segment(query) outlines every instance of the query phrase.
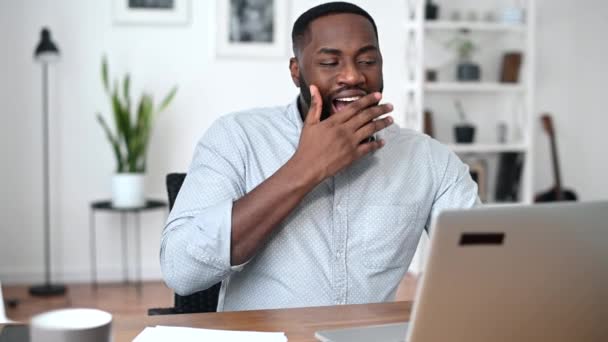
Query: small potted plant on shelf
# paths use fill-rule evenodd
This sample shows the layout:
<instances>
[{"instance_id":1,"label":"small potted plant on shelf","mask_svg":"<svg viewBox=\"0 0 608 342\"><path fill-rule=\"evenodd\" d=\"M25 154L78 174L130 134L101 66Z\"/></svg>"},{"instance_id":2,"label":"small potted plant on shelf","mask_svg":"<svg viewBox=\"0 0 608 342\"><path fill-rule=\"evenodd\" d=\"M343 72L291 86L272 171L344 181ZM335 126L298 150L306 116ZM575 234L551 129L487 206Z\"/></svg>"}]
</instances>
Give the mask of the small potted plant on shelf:
<instances>
[{"instance_id":1,"label":"small potted plant on shelf","mask_svg":"<svg viewBox=\"0 0 608 342\"><path fill-rule=\"evenodd\" d=\"M475 131L475 126L468 121L464 110L460 100L453 100L460 119L460 121L454 128L455 139L457 143L471 143L474 141Z\"/></svg>"},{"instance_id":2,"label":"small potted plant on shelf","mask_svg":"<svg viewBox=\"0 0 608 342\"><path fill-rule=\"evenodd\" d=\"M102 80L105 91L109 99L112 109L115 127L114 133L100 113L97 113L97 119L101 125L111 145L116 161L116 172L112 178L112 206L119 208L131 208L145 206L144 177L146 169L146 155L154 117L159 113L165 110L174 97L177 91L177 87L173 87L169 93L160 104L159 108L155 106L152 95L145 93L141 96L137 107L132 107L130 95L130 74L125 74L121 90L117 79L114 83L114 87L110 87L108 72L108 64L105 56L102 61Z\"/></svg>"},{"instance_id":3,"label":"small potted plant on shelf","mask_svg":"<svg viewBox=\"0 0 608 342\"><path fill-rule=\"evenodd\" d=\"M473 62L472 57L473 54L478 48L469 36L469 30L463 28L458 36L457 36L448 43L448 46L455 48L457 51L458 57L458 61L456 73L456 79L459 81L479 81L481 78L481 69L479 65Z\"/></svg>"}]
</instances>

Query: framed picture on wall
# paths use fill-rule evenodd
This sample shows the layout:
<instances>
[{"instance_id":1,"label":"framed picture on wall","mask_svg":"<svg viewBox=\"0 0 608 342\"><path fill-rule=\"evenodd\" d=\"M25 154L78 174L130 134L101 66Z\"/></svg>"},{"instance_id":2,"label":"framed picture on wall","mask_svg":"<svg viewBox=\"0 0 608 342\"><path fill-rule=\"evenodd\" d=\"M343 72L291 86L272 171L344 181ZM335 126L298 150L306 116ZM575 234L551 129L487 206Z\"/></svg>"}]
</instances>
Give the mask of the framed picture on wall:
<instances>
[{"instance_id":1,"label":"framed picture on wall","mask_svg":"<svg viewBox=\"0 0 608 342\"><path fill-rule=\"evenodd\" d=\"M188 25L190 18L190 0L112 0L113 4L113 19L115 24L137 25L141 24L146 25Z\"/></svg>"},{"instance_id":2,"label":"framed picture on wall","mask_svg":"<svg viewBox=\"0 0 608 342\"><path fill-rule=\"evenodd\" d=\"M287 31L288 9L286 0L217 0L217 6L216 41L217 55L221 57L284 57L287 51Z\"/></svg>"}]
</instances>

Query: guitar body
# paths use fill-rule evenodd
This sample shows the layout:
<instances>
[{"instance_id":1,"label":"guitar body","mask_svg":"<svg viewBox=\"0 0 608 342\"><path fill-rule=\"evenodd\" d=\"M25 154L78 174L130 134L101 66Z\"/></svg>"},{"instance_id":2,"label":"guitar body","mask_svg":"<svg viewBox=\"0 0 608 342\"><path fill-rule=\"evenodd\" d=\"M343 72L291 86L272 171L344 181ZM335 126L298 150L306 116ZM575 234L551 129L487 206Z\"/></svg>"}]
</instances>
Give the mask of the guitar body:
<instances>
[{"instance_id":1,"label":"guitar body","mask_svg":"<svg viewBox=\"0 0 608 342\"><path fill-rule=\"evenodd\" d=\"M577 196L575 192L567 189L563 189L558 193L554 187L548 191L537 194L535 198L535 202L540 203L546 202L565 201L577 201Z\"/></svg>"},{"instance_id":2,"label":"guitar body","mask_svg":"<svg viewBox=\"0 0 608 342\"><path fill-rule=\"evenodd\" d=\"M543 127L550 139L552 162L555 185L550 189L535 196L535 202L541 203L544 202L569 201L577 201L577 196L575 192L571 190L562 188L560 168L558 158L556 139L551 116L548 114L544 114L541 118L543 125Z\"/></svg>"}]
</instances>

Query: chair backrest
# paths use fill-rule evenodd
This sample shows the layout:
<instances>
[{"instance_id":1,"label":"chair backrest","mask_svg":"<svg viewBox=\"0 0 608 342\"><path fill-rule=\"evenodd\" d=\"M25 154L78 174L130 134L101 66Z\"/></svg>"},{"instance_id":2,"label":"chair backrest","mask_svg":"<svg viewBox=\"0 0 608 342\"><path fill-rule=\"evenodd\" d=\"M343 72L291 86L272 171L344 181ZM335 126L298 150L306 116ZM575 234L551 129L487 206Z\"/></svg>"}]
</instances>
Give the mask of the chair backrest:
<instances>
[{"instance_id":1,"label":"chair backrest","mask_svg":"<svg viewBox=\"0 0 608 342\"><path fill-rule=\"evenodd\" d=\"M166 177L166 187L168 196L169 206L169 210L172 210L173 207L178 194L185 179L187 173L169 173Z\"/></svg>"},{"instance_id":2,"label":"chair backrest","mask_svg":"<svg viewBox=\"0 0 608 342\"><path fill-rule=\"evenodd\" d=\"M185 313L208 312L216 312L221 282L207 289L187 296L174 295L174 304L173 313ZM186 173L171 173L166 176L166 183L169 205L169 209L172 209L180 189L186 177Z\"/></svg>"}]
</instances>

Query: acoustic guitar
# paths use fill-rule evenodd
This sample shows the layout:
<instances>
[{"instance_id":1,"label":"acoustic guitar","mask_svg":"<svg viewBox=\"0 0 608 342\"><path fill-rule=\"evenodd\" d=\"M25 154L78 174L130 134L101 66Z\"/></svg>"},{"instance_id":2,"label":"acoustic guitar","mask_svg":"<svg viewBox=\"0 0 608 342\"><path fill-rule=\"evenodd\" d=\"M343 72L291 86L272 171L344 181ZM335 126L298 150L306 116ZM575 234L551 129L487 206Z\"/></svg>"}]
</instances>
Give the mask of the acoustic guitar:
<instances>
[{"instance_id":1,"label":"acoustic guitar","mask_svg":"<svg viewBox=\"0 0 608 342\"><path fill-rule=\"evenodd\" d=\"M548 134L550 141L552 162L554 177L554 186L548 190L537 194L535 198L535 202L573 201L578 200L575 192L571 190L562 188L560 169L554 127L552 119L550 114L546 113L541 116L541 119L544 131Z\"/></svg>"}]
</instances>

